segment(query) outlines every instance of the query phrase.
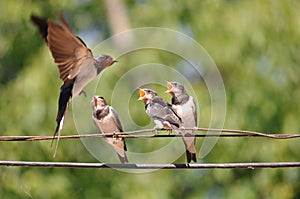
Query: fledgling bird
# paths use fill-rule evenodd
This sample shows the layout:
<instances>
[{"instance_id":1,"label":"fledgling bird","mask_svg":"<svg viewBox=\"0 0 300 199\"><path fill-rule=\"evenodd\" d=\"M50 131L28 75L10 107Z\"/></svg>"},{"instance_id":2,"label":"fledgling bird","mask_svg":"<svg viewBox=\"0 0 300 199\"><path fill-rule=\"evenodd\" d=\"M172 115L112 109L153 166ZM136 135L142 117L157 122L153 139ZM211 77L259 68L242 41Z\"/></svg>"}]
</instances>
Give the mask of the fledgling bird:
<instances>
[{"instance_id":1,"label":"fledgling bird","mask_svg":"<svg viewBox=\"0 0 300 199\"><path fill-rule=\"evenodd\" d=\"M161 129L163 128L168 130L173 129L177 134L184 135L184 133L181 128L183 125L182 120L180 117L172 107L172 105L167 102L163 99L158 96L156 92L151 89L143 88L142 90L140 87L139 92L140 96L138 100L140 100L144 102L146 111L150 118L152 118L156 125L155 129ZM187 137L182 137L186 148L186 152L187 162L190 163L193 159L196 163L196 157L194 151L191 151L194 153L191 153L187 145L186 138Z\"/></svg>"},{"instance_id":2,"label":"fledgling bird","mask_svg":"<svg viewBox=\"0 0 300 199\"><path fill-rule=\"evenodd\" d=\"M117 113L114 108L108 105L107 104L105 100L102 96L94 96L91 102L92 108L92 117L94 122L96 126L101 132L105 134L112 133L123 132L122 126ZM128 162L128 159L126 155L127 148L125 143L125 139L124 138L116 137L108 137L104 139L106 140L106 142L110 144L113 147L119 158L122 163Z\"/></svg>"},{"instance_id":3,"label":"fledgling bird","mask_svg":"<svg viewBox=\"0 0 300 199\"><path fill-rule=\"evenodd\" d=\"M188 95L183 85L179 83L175 82L167 82L167 86L168 90L167 89L166 93L170 93L172 96L172 107L180 118L181 118L183 123L183 127L188 128L195 128L197 125L197 114L195 102L192 96ZM195 145L196 138L188 136L186 138L184 135L195 135L194 131L192 130L184 130L183 132L183 138L187 151L187 158L189 163L192 159L195 162L197 162Z\"/></svg>"},{"instance_id":4,"label":"fledgling bird","mask_svg":"<svg viewBox=\"0 0 300 199\"><path fill-rule=\"evenodd\" d=\"M65 20L62 16L60 17L61 25L55 24L52 20L48 19L49 20L31 14L31 20L38 28L42 36L45 40L51 52L55 62L58 66L60 77L63 81L63 84L60 89L60 94L58 104L58 111L56 119L57 126L56 127L53 140L57 134L57 141L54 156L55 157L61 132L63 125L69 100L73 97L77 96L83 92L83 88L92 80L104 69L116 62L118 62L108 55L101 55L94 57L90 49L86 45L83 40L74 34Z\"/></svg>"},{"instance_id":5,"label":"fledgling bird","mask_svg":"<svg viewBox=\"0 0 300 199\"><path fill-rule=\"evenodd\" d=\"M164 99L160 98L154 90L146 88L140 88L139 91L140 96L138 100L143 101L145 105L146 112L149 116L154 122L156 124L155 129L165 129L170 130L174 129L175 131L179 129L180 126L181 128L182 123L181 119L172 108L172 106L167 102Z\"/></svg>"}]
</instances>

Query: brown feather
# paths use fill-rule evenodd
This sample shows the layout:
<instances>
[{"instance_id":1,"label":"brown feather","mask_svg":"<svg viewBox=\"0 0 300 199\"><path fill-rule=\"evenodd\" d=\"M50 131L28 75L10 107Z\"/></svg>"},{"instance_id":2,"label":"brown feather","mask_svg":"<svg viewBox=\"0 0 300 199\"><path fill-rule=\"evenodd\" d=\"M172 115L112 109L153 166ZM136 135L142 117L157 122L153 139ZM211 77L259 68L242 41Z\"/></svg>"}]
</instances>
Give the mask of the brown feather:
<instances>
[{"instance_id":1,"label":"brown feather","mask_svg":"<svg viewBox=\"0 0 300 199\"><path fill-rule=\"evenodd\" d=\"M67 24L63 17L61 17L62 26L54 24L51 20L48 20L48 34L47 38L48 44L54 58L55 62L58 66L60 74L60 78L64 81L67 81L68 79L72 79L78 74L80 67L85 60L93 57L91 50L87 48L84 42L75 35Z\"/></svg>"}]
</instances>

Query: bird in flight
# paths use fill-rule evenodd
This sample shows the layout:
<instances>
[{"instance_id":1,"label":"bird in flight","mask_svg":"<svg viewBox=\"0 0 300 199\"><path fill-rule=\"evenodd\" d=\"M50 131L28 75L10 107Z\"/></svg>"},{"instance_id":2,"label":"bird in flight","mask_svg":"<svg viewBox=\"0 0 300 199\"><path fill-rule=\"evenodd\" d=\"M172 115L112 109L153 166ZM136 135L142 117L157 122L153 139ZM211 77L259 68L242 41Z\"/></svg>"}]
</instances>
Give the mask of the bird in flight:
<instances>
[{"instance_id":1,"label":"bird in flight","mask_svg":"<svg viewBox=\"0 0 300 199\"><path fill-rule=\"evenodd\" d=\"M63 81L63 84L60 89L60 94L58 102L58 111L56 119L57 126L56 127L52 142L57 134L56 148L55 146L54 157L55 157L58 146L59 139L64 122L68 105L68 103L72 97L75 97L84 92L83 88L92 80L104 69L110 66L116 62L118 62L108 55L99 55L94 57L91 50L86 45L81 38L74 34L64 18L60 16L61 25L56 24L51 20L42 18L31 14L31 20L38 28L42 36L46 42L57 65L59 70L60 77Z\"/></svg>"}]
</instances>

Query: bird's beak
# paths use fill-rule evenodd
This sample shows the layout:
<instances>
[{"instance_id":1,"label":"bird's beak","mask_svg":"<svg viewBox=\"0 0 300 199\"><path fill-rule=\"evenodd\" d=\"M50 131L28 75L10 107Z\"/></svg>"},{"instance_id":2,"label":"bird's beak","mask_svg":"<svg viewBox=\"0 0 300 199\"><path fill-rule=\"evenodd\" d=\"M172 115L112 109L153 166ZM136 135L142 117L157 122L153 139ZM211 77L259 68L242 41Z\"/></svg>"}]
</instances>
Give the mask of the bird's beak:
<instances>
[{"instance_id":1,"label":"bird's beak","mask_svg":"<svg viewBox=\"0 0 300 199\"><path fill-rule=\"evenodd\" d=\"M91 104L94 106L98 105L97 104L97 97L95 96L94 95L91 101Z\"/></svg>"},{"instance_id":2,"label":"bird's beak","mask_svg":"<svg viewBox=\"0 0 300 199\"><path fill-rule=\"evenodd\" d=\"M173 86L172 85L170 82L165 83L167 84L167 89L169 89L164 92L166 93L171 93L172 91Z\"/></svg>"},{"instance_id":3,"label":"bird's beak","mask_svg":"<svg viewBox=\"0 0 300 199\"><path fill-rule=\"evenodd\" d=\"M115 63L119 61L116 60L112 60L110 64L108 65L110 66Z\"/></svg>"},{"instance_id":4,"label":"bird's beak","mask_svg":"<svg viewBox=\"0 0 300 199\"><path fill-rule=\"evenodd\" d=\"M139 92L140 96L138 99L140 101L145 99L146 97L146 92L141 88L139 88Z\"/></svg>"},{"instance_id":5,"label":"bird's beak","mask_svg":"<svg viewBox=\"0 0 300 199\"><path fill-rule=\"evenodd\" d=\"M99 96L94 96L92 100L92 103L95 107L100 106L105 106L106 104L103 100L99 99Z\"/></svg>"}]
</instances>

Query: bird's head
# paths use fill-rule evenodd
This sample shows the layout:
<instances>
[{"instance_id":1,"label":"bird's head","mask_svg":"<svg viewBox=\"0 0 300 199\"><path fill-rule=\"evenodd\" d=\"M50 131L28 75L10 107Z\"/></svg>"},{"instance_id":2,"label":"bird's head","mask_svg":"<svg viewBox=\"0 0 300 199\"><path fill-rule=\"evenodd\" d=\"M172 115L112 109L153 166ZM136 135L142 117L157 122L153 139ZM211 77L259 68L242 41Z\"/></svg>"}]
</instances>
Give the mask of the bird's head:
<instances>
[{"instance_id":1,"label":"bird's head","mask_svg":"<svg viewBox=\"0 0 300 199\"><path fill-rule=\"evenodd\" d=\"M113 59L111 56L107 55L100 55L96 57L95 58L97 62L97 65L101 67L102 69L106 68L110 66L116 62L118 62L118 61Z\"/></svg>"},{"instance_id":2,"label":"bird's head","mask_svg":"<svg viewBox=\"0 0 300 199\"><path fill-rule=\"evenodd\" d=\"M137 99L144 102L144 103L148 103L147 102L152 100L156 95L157 97L157 93L154 90L146 88L139 88L139 91L140 97Z\"/></svg>"},{"instance_id":3,"label":"bird's head","mask_svg":"<svg viewBox=\"0 0 300 199\"><path fill-rule=\"evenodd\" d=\"M166 82L167 85L167 89L165 93L169 93L174 96L174 95L178 95L185 92L185 88L184 87L181 83L175 82Z\"/></svg>"},{"instance_id":4,"label":"bird's head","mask_svg":"<svg viewBox=\"0 0 300 199\"><path fill-rule=\"evenodd\" d=\"M103 109L106 105L107 107L107 104L105 100L102 96L93 96L91 103L92 104L92 108L95 109Z\"/></svg>"}]
</instances>

